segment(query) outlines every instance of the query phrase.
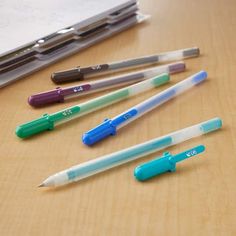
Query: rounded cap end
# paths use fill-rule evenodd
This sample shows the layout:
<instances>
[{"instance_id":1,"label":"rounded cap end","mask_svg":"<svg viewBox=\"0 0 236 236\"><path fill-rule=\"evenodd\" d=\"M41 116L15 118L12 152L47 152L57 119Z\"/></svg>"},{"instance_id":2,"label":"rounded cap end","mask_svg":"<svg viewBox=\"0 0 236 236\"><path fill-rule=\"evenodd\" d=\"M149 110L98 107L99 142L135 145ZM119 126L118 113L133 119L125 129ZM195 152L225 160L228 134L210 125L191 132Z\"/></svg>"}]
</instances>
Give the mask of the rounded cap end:
<instances>
[{"instance_id":1,"label":"rounded cap end","mask_svg":"<svg viewBox=\"0 0 236 236\"><path fill-rule=\"evenodd\" d=\"M144 181L145 179L142 174L142 168L141 170L140 166L137 166L134 170L134 177L139 181Z\"/></svg>"},{"instance_id":2,"label":"rounded cap end","mask_svg":"<svg viewBox=\"0 0 236 236\"><path fill-rule=\"evenodd\" d=\"M58 89L54 90L38 94L33 95L28 98L28 102L31 106L35 107L39 107L45 105L60 102L64 102L64 97L62 93L61 94L62 89L60 88L56 88Z\"/></svg>"}]
</instances>

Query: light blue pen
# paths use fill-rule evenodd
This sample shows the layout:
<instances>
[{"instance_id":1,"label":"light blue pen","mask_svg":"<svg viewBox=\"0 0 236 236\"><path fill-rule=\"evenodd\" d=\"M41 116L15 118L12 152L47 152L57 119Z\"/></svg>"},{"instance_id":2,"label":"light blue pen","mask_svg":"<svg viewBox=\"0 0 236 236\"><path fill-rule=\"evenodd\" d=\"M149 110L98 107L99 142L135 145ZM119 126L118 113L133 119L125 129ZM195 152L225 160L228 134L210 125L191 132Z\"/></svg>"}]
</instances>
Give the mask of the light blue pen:
<instances>
[{"instance_id":1,"label":"light blue pen","mask_svg":"<svg viewBox=\"0 0 236 236\"><path fill-rule=\"evenodd\" d=\"M115 135L118 129L119 129L138 118L144 114L159 106L165 102L171 99L198 84L205 80L207 78L207 74L205 71L201 71L184 80L156 95L155 95L141 103L133 107L112 119L106 119L103 123L83 134L82 141L87 145L91 145L111 135Z\"/></svg>"},{"instance_id":2,"label":"light blue pen","mask_svg":"<svg viewBox=\"0 0 236 236\"><path fill-rule=\"evenodd\" d=\"M157 158L141 165L137 166L134 171L134 175L136 179L140 181L144 181L149 179L155 176L162 174L166 172L174 172L176 169L176 165L177 163L193 156L197 155L201 153L205 150L205 146L201 145L200 145L193 148L183 152L176 155L172 155L168 152L165 152L162 157Z\"/></svg>"},{"instance_id":3,"label":"light blue pen","mask_svg":"<svg viewBox=\"0 0 236 236\"><path fill-rule=\"evenodd\" d=\"M175 145L195 137L220 129L222 125L222 122L220 118L215 118L183 129L173 132L161 137L150 140L144 143L139 144L98 158L79 164L68 169L62 171L50 176L39 185L39 187L53 187L62 185L77 181L101 172L115 167L139 158L149 154L155 152L173 145Z\"/></svg>"}]
</instances>

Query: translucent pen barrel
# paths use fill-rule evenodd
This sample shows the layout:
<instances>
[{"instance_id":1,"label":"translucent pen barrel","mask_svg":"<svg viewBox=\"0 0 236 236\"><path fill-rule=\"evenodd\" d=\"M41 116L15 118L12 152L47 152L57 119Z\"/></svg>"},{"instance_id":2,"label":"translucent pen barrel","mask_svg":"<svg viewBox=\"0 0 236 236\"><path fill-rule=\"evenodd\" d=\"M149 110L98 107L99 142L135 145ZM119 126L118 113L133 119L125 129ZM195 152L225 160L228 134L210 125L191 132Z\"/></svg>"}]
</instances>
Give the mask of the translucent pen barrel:
<instances>
[{"instance_id":1,"label":"translucent pen barrel","mask_svg":"<svg viewBox=\"0 0 236 236\"><path fill-rule=\"evenodd\" d=\"M126 86L130 84L139 82L139 81L147 79L163 73L169 73L171 74L181 72L185 70L185 62L177 62L175 63L169 64L156 67L149 69L143 70L136 72L110 78L98 80L94 82L89 82L74 86L68 87L63 88L59 87L53 90L48 91L39 93L32 95L28 98L28 102L31 106L36 107L41 107L46 105L65 101L71 98L79 97L85 95L107 89L119 87Z\"/></svg>"},{"instance_id":2,"label":"translucent pen barrel","mask_svg":"<svg viewBox=\"0 0 236 236\"><path fill-rule=\"evenodd\" d=\"M55 126L88 113L109 105L148 90L152 88L157 87L169 81L169 74L163 74L150 79L149 79L116 91L107 94L91 100L87 102L74 106L52 114L46 114L41 117L37 119L18 126L16 129L16 135L21 138L25 138L44 131L49 130L53 130Z\"/></svg>"},{"instance_id":3,"label":"translucent pen barrel","mask_svg":"<svg viewBox=\"0 0 236 236\"><path fill-rule=\"evenodd\" d=\"M110 63L106 64L102 64L83 68L78 67L69 70L56 72L52 74L52 79L55 83L59 83L77 80L81 80L92 77L99 73L99 75L109 73L110 71L114 71L121 70L125 68L137 67L143 65L158 63L169 61L173 61L193 57L197 57L200 53L199 48L193 47L194 48L189 48L166 52L159 54L146 56L137 58L133 58L125 60Z\"/></svg>"},{"instance_id":4,"label":"translucent pen barrel","mask_svg":"<svg viewBox=\"0 0 236 236\"><path fill-rule=\"evenodd\" d=\"M110 105L117 102L129 97L148 90L155 87L167 82L169 78L168 74L163 74L160 76L158 76L149 80L146 80L137 84L135 84L126 88L118 90L118 91L96 98L82 104L78 105L79 110L76 110L76 112L70 112L70 108L56 114L60 114L66 112L68 115L55 121L54 125L56 126L69 120L76 118L85 114L99 109L108 105L109 104Z\"/></svg>"},{"instance_id":5,"label":"translucent pen barrel","mask_svg":"<svg viewBox=\"0 0 236 236\"><path fill-rule=\"evenodd\" d=\"M126 111L111 119L105 119L104 122L92 129L84 133L82 137L82 141L87 145L92 145L101 140L112 135L116 135L117 130L138 118L144 114L157 107L181 93L200 83L206 79L207 75L206 71L200 71L200 72L182 81L158 94L153 96L145 101L133 107Z\"/></svg>"},{"instance_id":6,"label":"translucent pen barrel","mask_svg":"<svg viewBox=\"0 0 236 236\"><path fill-rule=\"evenodd\" d=\"M77 181L95 174L112 168L134 160L167 147L180 143L187 140L213 131L218 129L222 127L222 122L220 118L215 118L177 131L166 135L135 146L104 156L81 164L72 167L68 169L51 176L43 182L44 186L54 186L66 184L75 181Z\"/></svg>"},{"instance_id":7,"label":"translucent pen barrel","mask_svg":"<svg viewBox=\"0 0 236 236\"><path fill-rule=\"evenodd\" d=\"M206 79L208 74L204 71L200 71L199 73L195 74L173 86L158 94L153 96L145 101L133 107L127 111L116 117L111 120L113 120L113 124L117 122L121 121L120 117L125 117L121 123L116 126L117 130L118 129L124 126L143 115L148 112L180 94L200 83Z\"/></svg>"},{"instance_id":8,"label":"translucent pen barrel","mask_svg":"<svg viewBox=\"0 0 236 236\"><path fill-rule=\"evenodd\" d=\"M89 85L89 89L85 90L80 86L70 87L72 88L67 88L68 91L72 89L73 89L73 93L67 93L64 97L65 100L74 97L76 97L94 92L101 91L106 89L115 88L119 86L124 86L129 84L136 83L142 80L146 79L165 73L173 74L174 73L181 72L185 70L185 63L183 62L178 62L176 63L175 63L159 66L153 68L140 71L123 75L122 76L114 77L106 79L99 80L95 82L91 82Z\"/></svg>"},{"instance_id":9,"label":"translucent pen barrel","mask_svg":"<svg viewBox=\"0 0 236 236\"><path fill-rule=\"evenodd\" d=\"M161 62L177 60L198 56L199 56L200 52L199 48L195 47L191 48L190 48L178 50L165 53L159 54L158 56L158 60Z\"/></svg>"},{"instance_id":10,"label":"translucent pen barrel","mask_svg":"<svg viewBox=\"0 0 236 236\"><path fill-rule=\"evenodd\" d=\"M155 55L148 56L144 57L131 59L117 62L110 63L109 66L109 70L116 70L122 68L128 67L135 66L152 63L162 62L169 61L178 60L186 58L194 57L199 56L200 52L199 48L197 47L192 47L194 48L189 48L172 51L167 52Z\"/></svg>"}]
</instances>

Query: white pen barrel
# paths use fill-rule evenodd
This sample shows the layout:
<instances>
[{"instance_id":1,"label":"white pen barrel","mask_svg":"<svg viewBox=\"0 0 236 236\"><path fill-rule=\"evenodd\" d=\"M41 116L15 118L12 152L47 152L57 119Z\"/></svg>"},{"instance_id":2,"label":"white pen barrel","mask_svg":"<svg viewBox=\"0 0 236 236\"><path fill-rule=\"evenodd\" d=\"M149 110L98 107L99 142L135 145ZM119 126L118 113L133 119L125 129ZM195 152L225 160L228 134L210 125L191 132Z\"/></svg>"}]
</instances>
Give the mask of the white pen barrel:
<instances>
[{"instance_id":1,"label":"white pen barrel","mask_svg":"<svg viewBox=\"0 0 236 236\"><path fill-rule=\"evenodd\" d=\"M145 101L133 107L127 111L118 116L113 119L112 118L113 122L119 124L115 127L118 129L124 126L148 112L164 103L174 97L180 94L194 86L205 80L208 74L204 71L200 71L200 72L184 80L173 86L158 94L153 96ZM121 119L122 116L123 118L122 120ZM123 121L119 122L120 120Z\"/></svg>"},{"instance_id":2,"label":"white pen barrel","mask_svg":"<svg viewBox=\"0 0 236 236\"><path fill-rule=\"evenodd\" d=\"M72 167L68 169L51 176L43 182L41 186L54 186L61 185L80 180L106 170L128 162L170 146L183 142L187 140L216 130L222 127L222 122L220 118L215 118L198 124L176 131L155 139L150 140L144 143L107 155Z\"/></svg>"},{"instance_id":3,"label":"white pen barrel","mask_svg":"<svg viewBox=\"0 0 236 236\"><path fill-rule=\"evenodd\" d=\"M160 62L163 61L169 61L178 60L180 59L192 57L199 56L200 53L199 48L195 47L191 48L190 48L178 50L165 53L158 55L158 58Z\"/></svg>"}]
</instances>

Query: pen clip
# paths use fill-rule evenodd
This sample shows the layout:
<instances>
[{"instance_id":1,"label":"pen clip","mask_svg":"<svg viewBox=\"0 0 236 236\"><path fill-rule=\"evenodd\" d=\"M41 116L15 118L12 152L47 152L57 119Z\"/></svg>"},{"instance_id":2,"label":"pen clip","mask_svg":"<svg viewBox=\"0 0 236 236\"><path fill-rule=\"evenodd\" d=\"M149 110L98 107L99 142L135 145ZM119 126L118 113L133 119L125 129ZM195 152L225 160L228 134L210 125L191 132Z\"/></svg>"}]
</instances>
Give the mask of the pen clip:
<instances>
[{"instance_id":1,"label":"pen clip","mask_svg":"<svg viewBox=\"0 0 236 236\"><path fill-rule=\"evenodd\" d=\"M205 147L202 145L198 145L200 146L197 146L193 148L187 150L178 154L171 156L170 161L174 163L176 163L184 160L191 157L199 154L205 150Z\"/></svg>"},{"instance_id":2,"label":"pen clip","mask_svg":"<svg viewBox=\"0 0 236 236\"><path fill-rule=\"evenodd\" d=\"M102 123L96 127L90 130L83 134L82 140L84 144L89 145L91 145L106 137L110 135L115 135L116 133L116 126L113 125L110 119L105 119L103 123Z\"/></svg>"},{"instance_id":3,"label":"pen clip","mask_svg":"<svg viewBox=\"0 0 236 236\"><path fill-rule=\"evenodd\" d=\"M174 172L176 169L176 163L196 155L204 151L206 149L205 148L202 144L191 149L185 151L181 153L174 155L170 155L172 154L168 152L164 152L162 156L150 161L140 165L135 168L134 173L135 178L140 181L144 181L149 179L155 176L168 172Z\"/></svg>"}]
</instances>

